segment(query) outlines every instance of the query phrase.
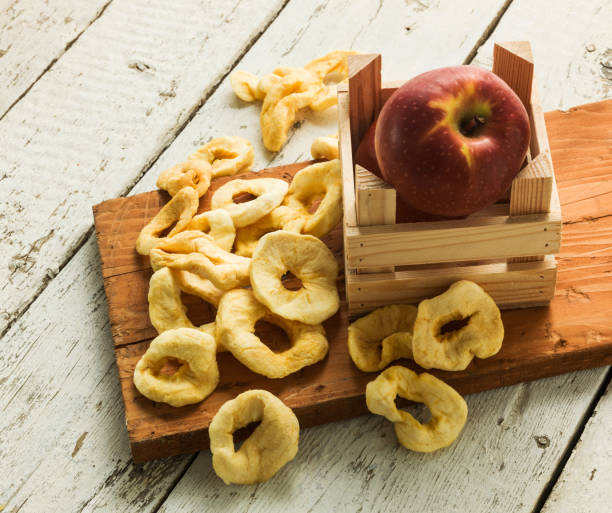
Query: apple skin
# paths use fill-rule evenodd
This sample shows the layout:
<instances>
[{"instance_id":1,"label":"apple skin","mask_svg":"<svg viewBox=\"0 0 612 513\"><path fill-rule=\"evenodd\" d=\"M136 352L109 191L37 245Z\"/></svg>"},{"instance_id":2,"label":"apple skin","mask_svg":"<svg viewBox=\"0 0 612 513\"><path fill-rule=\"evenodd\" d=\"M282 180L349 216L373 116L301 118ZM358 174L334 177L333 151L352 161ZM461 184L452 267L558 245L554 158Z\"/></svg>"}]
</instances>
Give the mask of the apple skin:
<instances>
[{"instance_id":1,"label":"apple skin","mask_svg":"<svg viewBox=\"0 0 612 513\"><path fill-rule=\"evenodd\" d=\"M508 188L524 162L530 139L530 127L527 113L520 99L504 81L492 73L474 66L453 66L430 71L417 76L405 83L390 97L381 110L375 131L375 152L384 180L394 186L403 200L411 207L430 214L451 217L466 216L495 202Z\"/></svg>"},{"instance_id":2,"label":"apple skin","mask_svg":"<svg viewBox=\"0 0 612 513\"><path fill-rule=\"evenodd\" d=\"M376 119L370 126L364 135L359 145L355 154L355 163L363 167L380 178L383 178L376 156L374 142L376 126Z\"/></svg>"}]
</instances>

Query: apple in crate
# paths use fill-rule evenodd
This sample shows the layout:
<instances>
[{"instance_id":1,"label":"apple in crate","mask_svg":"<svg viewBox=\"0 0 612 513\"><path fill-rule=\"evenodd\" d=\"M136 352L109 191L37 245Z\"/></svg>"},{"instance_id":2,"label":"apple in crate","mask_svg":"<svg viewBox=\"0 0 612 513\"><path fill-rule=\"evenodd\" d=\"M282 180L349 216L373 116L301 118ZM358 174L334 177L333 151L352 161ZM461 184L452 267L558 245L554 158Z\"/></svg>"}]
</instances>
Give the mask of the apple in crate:
<instances>
[{"instance_id":1,"label":"apple in crate","mask_svg":"<svg viewBox=\"0 0 612 513\"><path fill-rule=\"evenodd\" d=\"M413 208L431 214L451 217L466 216L493 203L503 195L522 166L529 146L530 130L528 114L520 99L504 81L492 73L474 66L454 66L434 70L418 75L397 89L382 108L376 125L374 141L377 160L384 179L396 188L400 197Z\"/></svg>"}]
</instances>

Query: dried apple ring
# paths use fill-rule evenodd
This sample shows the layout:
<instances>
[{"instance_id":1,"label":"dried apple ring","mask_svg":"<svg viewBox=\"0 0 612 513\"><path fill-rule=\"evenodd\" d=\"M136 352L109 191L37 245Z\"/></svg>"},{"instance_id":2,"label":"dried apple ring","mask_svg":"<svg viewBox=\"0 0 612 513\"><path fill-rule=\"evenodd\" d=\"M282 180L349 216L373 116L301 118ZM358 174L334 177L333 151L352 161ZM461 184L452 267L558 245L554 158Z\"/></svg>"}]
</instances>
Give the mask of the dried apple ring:
<instances>
[{"instance_id":1,"label":"dried apple ring","mask_svg":"<svg viewBox=\"0 0 612 513\"><path fill-rule=\"evenodd\" d=\"M371 372L380 370L387 366L390 362L400 358L412 358L412 333L417 312L417 308L411 305L388 305L375 310L351 324L348 329L348 349L352 360L359 369L366 372Z\"/></svg>"},{"instance_id":2,"label":"dried apple ring","mask_svg":"<svg viewBox=\"0 0 612 513\"><path fill-rule=\"evenodd\" d=\"M202 279L195 275L182 271L173 271L167 267L163 267L152 275L149 285L148 300L150 321L159 334L169 330L180 328L193 328L208 334L215 338L215 329L214 322L195 327L186 314L187 309L184 305L181 298L181 291L199 297L216 308L224 292L213 286L210 281ZM219 343L218 351L225 350Z\"/></svg>"},{"instance_id":3,"label":"dried apple ring","mask_svg":"<svg viewBox=\"0 0 612 513\"><path fill-rule=\"evenodd\" d=\"M186 187L178 192L169 202L165 204L157 214L141 231L136 242L136 248L137 252L143 255L148 255L153 247L177 233L182 231L191 220L196 212L199 204L197 193L194 188ZM165 238L159 236L162 232L172 226L173 223L177 223Z\"/></svg>"},{"instance_id":4,"label":"dried apple ring","mask_svg":"<svg viewBox=\"0 0 612 513\"><path fill-rule=\"evenodd\" d=\"M232 89L237 96L244 101L250 102L263 99L265 93L260 92L258 85L260 80L259 77L249 72L237 70L230 75L230 84Z\"/></svg>"},{"instance_id":5,"label":"dried apple ring","mask_svg":"<svg viewBox=\"0 0 612 513\"><path fill-rule=\"evenodd\" d=\"M403 446L411 450L421 452L431 452L448 446L457 438L464 426L467 418L467 406L463 398L450 386L428 373L417 374L411 370L400 366L392 366L383 371L375 380L369 383L366 388L366 403L370 412L383 416L394 423L397 438ZM431 414L431 420L423 425L407 412L397 409L394 398L398 395L408 400L423 403L427 406Z\"/></svg>"},{"instance_id":6,"label":"dried apple ring","mask_svg":"<svg viewBox=\"0 0 612 513\"><path fill-rule=\"evenodd\" d=\"M235 398L223 404L214 417L209 427L210 447L213 456L212 461L215 472L226 484L251 484L266 481L276 474L283 466L294 458L298 451L299 433L299 423L293 411L274 395L264 390L250 390L240 394ZM252 434L244 441L239 450L235 452L233 436L235 431L257 421L261 422Z\"/></svg>"},{"instance_id":7,"label":"dried apple ring","mask_svg":"<svg viewBox=\"0 0 612 513\"><path fill-rule=\"evenodd\" d=\"M453 371L464 370L470 363L474 357L485 358L492 356L500 350L504 336L504 330L499 309L491 297L478 285L470 281L463 280L454 283L446 292L431 299L422 301L419 305L413 333L413 354L415 362L424 368L434 368ZM443 328L454 320L466 324L461 327L444 333Z\"/></svg>"},{"instance_id":8,"label":"dried apple ring","mask_svg":"<svg viewBox=\"0 0 612 513\"><path fill-rule=\"evenodd\" d=\"M245 257L251 257L261 237L266 234L274 231L281 230L300 233L305 221L304 216L293 209L281 205L268 214L252 224L238 229L236 232L235 245L235 253Z\"/></svg>"},{"instance_id":9,"label":"dried apple ring","mask_svg":"<svg viewBox=\"0 0 612 513\"><path fill-rule=\"evenodd\" d=\"M136 365L133 378L134 384L141 394L150 399L157 402L163 402L175 407L179 407L199 402L206 398L216 387L219 381L219 374L215 355L216 347L214 339L209 335L200 331L189 328L179 328L163 332L154 339L147 350ZM181 364L180 368L170 376L161 372L163 366L168 359L178 360Z\"/></svg>"},{"instance_id":10,"label":"dried apple ring","mask_svg":"<svg viewBox=\"0 0 612 513\"><path fill-rule=\"evenodd\" d=\"M274 314L258 301L250 289L236 289L225 293L218 307L216 321L216 337L221 345L230 351L242 363L252 371L270 378L282 378L307 366L316 363L324 358L328 351L328 343L324 329L320 324L312 325L284 319ZM255 335L255 327L258 320L264 320L281 328L289 337L291 347L283 352L274 352Z\"/></svg>"},{"instance_id":11,"label":"dried apple ring","mask_svg":"<svg viewBox=\"0 0 612 513\"><path fill-rule=\"evenodd\" d=\"M301 232L319 237L323 237L333 229L342 220L342 186L340 161L336 159L330 161L313 164L302 169L294 176L283 204L302 214L307 219ZM310 213L313 203L322 197L319 206L314 213Z\"/></svg>"},{"instance_id":12,"label":"dried apple ring","mask_svg":"<svg viewBox=\"0 0 612 513\"><path fill-rule=\"evenodd\" d=\"M216 137L210 141L188 157L189 160L202 160L208 163L212 166L212 178L233 175L242 172L249 171L254 161L254 150L252 145L247 139L236 136Z\"/></svg>"},{"instance_id":13,"label":"dried apple ring","mask_svg":"<svg viewBox=\"0 0 612 513\"><path fill-rule=\"evenodd\" d=\"M232 249L236 235L236 231L231 217L227 211L223 209L215 209L196 215L188 224L185 228L186 231L191 230L200 231L207 234L224 250L229 252Z\"/></svg>"},{"instance_id":14,"label":"dried apple ring","mask_svg":"<svg viewBox=\"0 0 612 513\"><path fill-rule=\"evenodd\" d=\"M188 160L163 171L158 178L156 184L159 188L167 191L171 196L175 196L183 187L190 187L196 190L198 197L202 197L208 190L212 177L212 168L208 162L201 160Z\"/></svg>"},{"instance_id":15,"label":"dried apple ring","mask_svg":"<svg viewBox=\"0 0 612 513\"><path fill-rule=\"evenodd\" d=\"M331 136L321 136L316 138L311 145L311 154L314 159L322 159L333 160L339 158L338 137L338 134Z\"/></svg>"},{"instance_id":16,"label":"dried apple ring","mask_svg":"<svg viewBox=\"0 0 612 513\"><path fill-rule=\"evenodd\" d=\"M264 146L271 151L279 151L286 142L289 131L296 119L296 115L299 110L309 106L315 98L317 93L324 87L322 83L315 75L302 69L293 69L292 71L279 79L271 80L265 87L260 81L259 88L265 90L265 94L260 115L260 122Z\"/></svg>"},{"instance_id":17,"label":"dried apple ring","mask_svg":"<svg viewBox=\"0 0 612 513\"><path fill-rule=\"evenodd\" d=\"M188 271L210 281L216 287L222 290L227 290L237 287L249 285L250 259L233 254L220 248L210 236L197 231L186 231L159 243L155 248L151 250L150 257L153 268L158 269L162 267L168 267L174 270Z\"/></svg>"},{"instance_id":18,"label":"dried apple ring","mask_svg":"<svg viewBox=\"0 0 612 513\"><path fill-rule=\"evenodd\" d=\"M313 236L296 234L285 231L276 231L265 235L261 238L253 254L250 277L253 291L258 300L280 317L309 324L318 324L335 314L339 307L339 298L336 284L338 265L334 256L327 246L319 239ZM282 284L282 278L289 271L303 283L299 290L289 290Z\"/></svg>"},{"instance_id":19,"label":"dried apple ring","mask_svg":"<svg viewBox=\"0 0 612 513\"><path fill-rule=\"evenodd\" d=\"M283 180L271 178L257 178L248 180L236 179L228 182L215 191L211 200L211 208L216 209L221 208L227 210L231 217L236 228L247 226L257 221L281 204L288 189L288 184ZM234 203L234 197L242 193L250 193L257 198L241 203Z\"/></svg>"}]
</instances>

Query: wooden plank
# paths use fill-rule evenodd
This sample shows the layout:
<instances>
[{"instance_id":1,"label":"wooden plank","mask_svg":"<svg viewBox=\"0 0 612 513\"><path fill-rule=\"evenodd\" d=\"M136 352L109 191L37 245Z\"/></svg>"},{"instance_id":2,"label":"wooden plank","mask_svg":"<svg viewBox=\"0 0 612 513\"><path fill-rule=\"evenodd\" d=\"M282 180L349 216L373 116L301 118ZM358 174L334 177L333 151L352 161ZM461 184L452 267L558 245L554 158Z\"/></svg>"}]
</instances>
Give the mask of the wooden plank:
<instances>
[{"instance_id":1,"label":"wooden plank","mask_svg":"<svg viewBox=\"0 0 612 513\"><path fill-rule=\"evenodd\" d=\"M369 127L377 117L381 107L380 91L381 87L381 54L360 54L348 56L349 76L348 82L349 94L349 119L353 156L362 138Z\"/></svg>"},{"instance_id":2,"label":"wooden plank","mask_svg":"<svg viewBox=\"0 0 612 513\"><path fill-rule=\"evenodd\" d=\"M561 217L555 213L508 217L477 217L460 220L399 224L390 226L346 228L347 246L346 244L347 264L352 268L392 265L412 265L432 263L455 262L537 255L554 254L559 251L560 241Z\"/></svg>"},{"instance_id":3,"label":"wooden plank","mask_svg":"<svg viewBox=\"0 0 612 513\"><path fill-rule=\"evenodd\" d=\"M188 120L244 51L275 16L284 3L280 0L266 3L264 8L255 0L233 0L229 3L191 0L181 3L181 8L163 1L133 0L116 0L20 101L0 122L0 204L3 214L0 227L0 334L21 313L79 246L91 227L90 206L106 198L125 194Z\"/></svg>"},{"instance_id":4,"label":"wooden plank","mask_svg":"<svg viewBox=\"0 0 612 513\"><path fill-rule=\"evenodd\" d=\"M504 309L543 304L551 300L554 294L557 266L554 257L550 255L541 262L508 264L504 262L476 265L461 266L427 267L421 269L400 271L390 274L349 274L347 278L347 294L351 299L349 306L349 316L370 311L375 308L388 304L401 303L415 303L442 293L455 281L466 279L476 282L493 298L500 308Z\"/></svg>"},{"instance_id":5,"label":"wooden plank","mask_svg":"<svg viewBox=\"0 0 612 513\"><path fill-rule=\"evenodd\" d=\"M294 409L305 426L364 413L364 405L358 401L372 375L359 372L353 365L346 349L347 310L344 303L340 312L324 324L333 349L325 360L283 380L268 380L247 371L229 355L220 355L219 360L222 382L218 389L203 402L180 410L154 403L140 396L134 387L132 380L134 365L147 348L146 334L133 335L134 317L138 312L134 304L146 302L146 282L140 269L105 278L113 334L130 335L129 339L115 340L117 359L126 411L126 420L134 457L139 461L190 451L206 443L205 431L214 413L225 400L249 388L265 388L277 394ZM504 346L497 356L471 364L467 371L455 373L433 372L465 394L612 362L612 328L607 321L607 312L591 309L592 300L601 305L612 300L612 286L606 278L606 270L612 265L606 254L588 258L591 265L595 262L599 269L584 269L584 251L590 252L593 248L578 250L570 244L571 254L561 253L558 286L550 308L504 311L503 318L506 333ZM121 247L135 244L139 226L143 224L142 207L121 209L124 218L120 224L123 235ZM537 268L536 279L544 280L554 275L554 263L549 259L543 264L536 263L522 264L508 269L519 282L522 271ZM114 269L112 237L103 237L100 249L104 264ZM155 191L120 200L146 207L150 196L155 202L160 195ZM326 239L341 264L341 235L337 229ZM279 176L287 179L297 169L294 167L266 170L266 176ZM109 283L116 280L122 282L123 293L109 294ZM104 213L107 202L96 207L96 217ZM147 324L146 312L141 309L140 317L146 317L137 323L138 327ZM96 225L97 234L104 234L104 229L113 224ZM134 315L118 317L115 312L133 311ZM133 215L139 222L130 222L126 215ZM116 210L117 199L107 203ZM524 293L517 284L517 298ZM427 274L434 282L434 270Z\"/></svg>"},{"instance_id":6,"label":"wooden plank","mask_svg":"<svg viewBox=\"0 0 612 513\"><path fill-rule=\"evenodd\" d=\"M542 509L542 513L576 513L605 511L609 509L612 498L612 488L609 483L612 475L612 461L609 450L606 450L606 442L612 441L612 387L610 383L607 389L599 401L578 442L564 468L562 473Z\"/></svg>"},{"instance_id":7,"label":"wooden plank","mask_svg":"<svg viewBox=\"0 0 612 513\"><path fill-rule=\"evenodd\" d=\"M86 2L75 0L63 0L59 2L45 2L41 0L19 0L7 3L0 16L0 87L2 91L0 98L0 118L36 81L74 42L104 10L111 0L94 0Z\"/></svg>"}]
</instances>

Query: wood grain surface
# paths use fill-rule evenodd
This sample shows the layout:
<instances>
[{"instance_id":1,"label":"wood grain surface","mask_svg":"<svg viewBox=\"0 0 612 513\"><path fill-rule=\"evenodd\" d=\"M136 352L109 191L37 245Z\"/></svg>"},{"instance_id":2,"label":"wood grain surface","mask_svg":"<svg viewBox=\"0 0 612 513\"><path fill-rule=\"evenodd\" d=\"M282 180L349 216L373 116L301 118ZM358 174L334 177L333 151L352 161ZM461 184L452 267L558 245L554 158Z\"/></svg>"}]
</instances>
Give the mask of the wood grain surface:
<instances>
[{"instance_id":1,"label":"wood grain surface","mask_svg":"<svg viewBox=\"0 0 612 513\"><path fill-rule=\"evenodd\" d=\"M218 408L226 401L247 389L262 388L273 392L295 411L302 425L312 425L365 414L364 390L373 375L358 371L352 363L346 348L348 318L344 302L340 312L324 323L330 344L330 354L324 361L281 380L270 380L249 371L228 354L219 355L221 381L214 393L199 404L179 409L150 401L139 394L132 383L133 368L156 334L148 320L147 294L150 275L147 261L132 249L140 230L168 199L163 192L155 191L108 201L93 208L116 354L126 411L126 420L134 458L137 462L197 450L207 446L207 427ZM603 305L612 301L612 288L606 276L612 271L612 262L600 253L591 256L597 247L582 248L577 255L571 242L577 238L590 247L592 219L568 223L573 233L564 242L559 259L558 286L550 308L503 311L505 337L502 351L487 360L476 360L463 372L430 371L463 394L467 394L563 373L612 363L612 332L603 309L593 309L592 304ZM568 154L568 139L582 136L581 127L592 136L593 124L612 122L612 101L574 109L566 114L553 113L547 116L560 189L564 191L563 209L566 224L575 217L573 205L587 200L582 195L567 197L566 181L576 173L571 164L585 152L611 158L599 145L609 144L606 136L589 138L589 144L573 146ZM242 178L277 177L288 181L304 164L295 164L242 175ZM341 263L342 237L338 227L325 240ZM612 213L612 207L595 204L590 207L591 218L604 218ZM207 210L213 191L232 177L216 180L201 202L200 210ZM588 167L582 167L577 180L588 180L591 174ZM585 250L589 271L585 273ZM343 287L341 272L338 286ZM417 367L411 362L403 362L411 367ZM213 320L200 317L199 322Z\"/></svg>"}]
</instances>

